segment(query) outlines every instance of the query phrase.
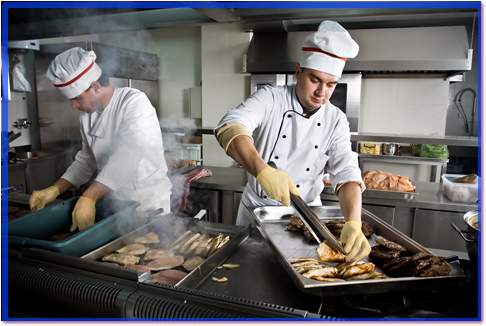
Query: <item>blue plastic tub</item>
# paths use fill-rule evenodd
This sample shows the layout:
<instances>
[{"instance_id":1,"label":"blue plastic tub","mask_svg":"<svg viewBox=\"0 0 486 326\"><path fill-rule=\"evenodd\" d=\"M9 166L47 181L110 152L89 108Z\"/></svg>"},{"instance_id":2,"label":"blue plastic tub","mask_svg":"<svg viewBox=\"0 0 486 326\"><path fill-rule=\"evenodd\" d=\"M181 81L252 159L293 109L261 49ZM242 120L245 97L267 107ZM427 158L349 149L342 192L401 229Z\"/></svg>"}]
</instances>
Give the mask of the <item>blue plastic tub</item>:
<instances>
[{"instance_id":1,"label":"blue plastic tub","mask_svg":"<svg viewBox=\"0 0 486 326\"><path fill-rule=\"evenodd\" d=\"M55 235L69 232L72 222L72 211L79 197L74 197L63 202L23 216L8 223L8 243L26 246L31 246L79 257L131 231L136 227L134 214L135 208L141 205L136 201L127 201L108 199L101 199L96 204L96 211L95 224L62 241L54 242L49 240Z\"/></svg>"}]
</instances>

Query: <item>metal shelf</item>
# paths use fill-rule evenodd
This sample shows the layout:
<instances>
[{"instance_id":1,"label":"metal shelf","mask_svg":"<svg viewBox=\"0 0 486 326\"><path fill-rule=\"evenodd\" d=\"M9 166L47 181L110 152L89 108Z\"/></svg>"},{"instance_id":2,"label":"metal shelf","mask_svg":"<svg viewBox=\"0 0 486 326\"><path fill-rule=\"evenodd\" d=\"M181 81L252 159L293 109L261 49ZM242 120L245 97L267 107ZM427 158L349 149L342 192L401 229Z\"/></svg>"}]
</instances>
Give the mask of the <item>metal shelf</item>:
<instances>
[{"instance_id":1,"label":"metal shelf","mask_svg":"<svg viewBox=\"0 0 486 326\"><path fill-rule=\"evenodd\" d=\"M479 138L470 136L440 136L418 135L405 135L374 133L351 132L351 141L367 141L386 142L399 143L422 144L436 144L454 146L479 147Z\"/></svg>"}]
</instances>

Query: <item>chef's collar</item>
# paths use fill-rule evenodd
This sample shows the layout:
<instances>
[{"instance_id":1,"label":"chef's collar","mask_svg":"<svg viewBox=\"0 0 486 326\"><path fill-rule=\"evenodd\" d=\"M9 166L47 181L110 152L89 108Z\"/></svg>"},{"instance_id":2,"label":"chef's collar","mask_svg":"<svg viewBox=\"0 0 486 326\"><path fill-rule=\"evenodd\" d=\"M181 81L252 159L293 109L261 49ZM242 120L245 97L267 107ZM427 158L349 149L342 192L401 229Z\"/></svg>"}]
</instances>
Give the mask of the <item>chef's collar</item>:
<instances>
[{"instance_id":1,"label":"chef's collar","mask_svg":"<svg viewBox=\"0 0 486 326\"><path fill-rule=\"evenodd\" d=\"M314 110L306 110L303 106L298 97L296 93L295 93L297 100L301 107L303 112L302 111L302 116L306 118L309 118L319 110L322 106Z\"/></svg>"}]
</instances>

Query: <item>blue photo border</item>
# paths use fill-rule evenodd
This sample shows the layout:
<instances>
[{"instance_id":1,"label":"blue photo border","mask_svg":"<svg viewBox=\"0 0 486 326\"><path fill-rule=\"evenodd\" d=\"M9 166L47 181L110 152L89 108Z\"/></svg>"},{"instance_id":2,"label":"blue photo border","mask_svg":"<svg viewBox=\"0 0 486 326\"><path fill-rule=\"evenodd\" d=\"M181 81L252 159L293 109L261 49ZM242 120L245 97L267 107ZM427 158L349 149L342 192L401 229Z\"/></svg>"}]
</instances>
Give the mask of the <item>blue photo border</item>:
<instances>
[{"instance_id":1,"label":"blue photo border","mask_svg":"<svg viewBox=\"0 0 486 326\"><path fill-rule=\"evenodd\" d=\"M7 191L8 179L8 164L4 164L8 159L8 76L7 72L8 62L8 10L12 8L159 8L208 8L209 2L187 1L95 1L4 1L2 5L1 25L2 29L1 39L2 59L2 81L1 85L2 103L2 179L2 217L1 240L2 266L2 321L119 321L123 319L98 319L90 318L70 319L56 318L52 319L40 318L8 318L8 277L7 273L8 253L8 235L7 231L8 217L8 195ZM210 2L211 6L223 8L355 8L473 8L478 10L479 40L478 62L480 75L478 79L478 124L478 142L479 176L482 175L481 163L483 158L481 141L482 135L482 61L482 3L478 1L341 1L273 1L266 2L261 1L232 1L228 2ZM479 281L478 304L479 318L437 319L432 318L428 319L399 318L391 321L482 321L482 277ZM480 236L479 248L479 275L482 275L482 240ZM361 321L384 320L382 319L349 319L343 321ZM481 198L482 188L480 183L479 188L479 210L481 215ZM251 319L255 321L275 321L278 319ZM217 319L216 321L224 321L228 319ZM309 322L314 319L304 319Z\"/></svg>"}]
</instances>

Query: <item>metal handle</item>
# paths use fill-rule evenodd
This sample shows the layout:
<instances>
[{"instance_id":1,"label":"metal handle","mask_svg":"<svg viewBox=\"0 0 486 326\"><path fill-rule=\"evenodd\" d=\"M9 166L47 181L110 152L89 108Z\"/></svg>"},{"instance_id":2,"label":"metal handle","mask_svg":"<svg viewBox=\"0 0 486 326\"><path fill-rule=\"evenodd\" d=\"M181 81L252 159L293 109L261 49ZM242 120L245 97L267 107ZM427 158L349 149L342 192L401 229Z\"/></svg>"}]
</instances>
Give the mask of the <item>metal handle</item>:
<instances>
[{"instance_id":1,"label":"metal handle","mask_svg":"<svg viewBox=\"0 0 486 326\"><path fill-rule=\"evenodd\" d=\"M463 233L466 232L466 233L468 232L464 230L460 230L457 226L454 225L456 224L451 223L451 225L456 232L460 234L463 239L467 242L477 242L477 240L471 239L466 238Z\"/></svg>"},{"instance_id":2,"label":"metal handle","mask_svg":"<svg viewBox=\"0 0 486 326\"><path fill-rule=\"evenodd\" d=\"M194 218L194 219L201 220L202 217L206 215L207 211L205 209L201 209L198 213Z\"/></svg>"},{"instance_id":3,"label":"metal handle","mask_svg":"<svg viewBox=\"0 0 486 326\"><path fill-rule=\"evenodd\" d=\"M19 119L13 123L13 126L19 129L25 128L26 130L29 126L33 125L27 120L29 119L24 118L23 119Z\"/></svg>"}]
</instances>

